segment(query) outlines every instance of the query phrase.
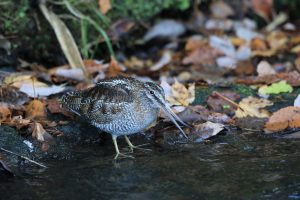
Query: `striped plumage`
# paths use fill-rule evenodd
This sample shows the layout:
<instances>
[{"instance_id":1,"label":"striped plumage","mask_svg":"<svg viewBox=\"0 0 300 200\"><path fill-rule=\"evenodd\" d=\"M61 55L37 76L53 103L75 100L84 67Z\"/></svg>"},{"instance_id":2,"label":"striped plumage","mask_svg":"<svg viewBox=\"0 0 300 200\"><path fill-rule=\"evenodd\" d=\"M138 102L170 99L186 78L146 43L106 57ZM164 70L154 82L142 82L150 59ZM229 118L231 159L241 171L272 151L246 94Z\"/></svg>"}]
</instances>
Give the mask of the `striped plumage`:
<instances>
[{"instance_id":1,"label":"striped plumage","mask_svg":"<svg viewBox=\"0 0 300 200\"><path fill-rule=\"evenodd\" d=\"M132 134L140 132L146 129L156 120L159 113L160 108L162 108L179 128L183 132L174 119L180 120L166 105L163 89L153 82L148 82L144 83L133 78L125 77L117 77L104 80L97 83L95 87L82 91L69 93L63 96L61 100L63 105L72 111L85 119L101 130L111 134L113 138L117 153L116 158L120 155L116 141L116 137L123 135L131 148L136 148L130 142L126 136Z\"/></svg>"}]
</instances>

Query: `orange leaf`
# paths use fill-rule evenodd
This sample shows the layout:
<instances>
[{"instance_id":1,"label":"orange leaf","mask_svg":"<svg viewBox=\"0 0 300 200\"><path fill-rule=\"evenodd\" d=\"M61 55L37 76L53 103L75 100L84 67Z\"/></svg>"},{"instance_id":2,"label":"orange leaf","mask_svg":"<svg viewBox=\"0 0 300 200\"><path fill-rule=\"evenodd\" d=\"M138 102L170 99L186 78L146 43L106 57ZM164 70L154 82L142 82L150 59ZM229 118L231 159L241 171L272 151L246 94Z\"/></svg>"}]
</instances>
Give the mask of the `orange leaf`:
<instances>
[{"instance_id":1,"label":"orange leaf","mask_svg":"<svg viewBox=\"0 0 300 200\"><path fill-rule=\"evenodd\" d=\"M109 65L109 66L107 70L107 77L113 77L119 75L121 75L119 74L123 71L121 67L117 61L113 58L112 57Z\"/></svg>"},{"instance_id":2,"label":"orange leaf","mask_svg":"<svg viewBox=\"0 0 300 200\"><path fill-rule=\"evenodd\" d=\"M274 113L273 114L269 119L269 120L265 125L265 131L268 133L276 132L281 131L287 128L299 128L300 126L300 107L288 106L290 107L283 108Z\"/></svg>"},{"instance_id":3,"label":"orange leaf","mask_svg":"<svg viewBox=\"0 0 300 200\"><path fill-rule=\"evenodd\" d=\"M101 13L104 15L112 8L111 5L110 0L98 0L98 4L100 8Z\"/></svg>"},{"instance_id":4,"label":"orange leaf","mask_svg":"<svg viewBox=\"0 0 300 200\"><path fill-rule=\"evenodd\" d=\"M26 118L33 119L37 119L44 118L46 117L45 108L45 104L39 100L32 100L26 107L25 111L26 115Z\"/></svg>"},{"instance_id":5,"label":"orange leaf","mask_svg":"<svg viewBox=\"0 0 300 200\"><path fill-rule=\"evenodd\" d=\"M2 120L3 121L8 120L10 119L12 114L9 108L5 104L1 103L0 106L0 124Z\"/></svg>"}]
</instances>

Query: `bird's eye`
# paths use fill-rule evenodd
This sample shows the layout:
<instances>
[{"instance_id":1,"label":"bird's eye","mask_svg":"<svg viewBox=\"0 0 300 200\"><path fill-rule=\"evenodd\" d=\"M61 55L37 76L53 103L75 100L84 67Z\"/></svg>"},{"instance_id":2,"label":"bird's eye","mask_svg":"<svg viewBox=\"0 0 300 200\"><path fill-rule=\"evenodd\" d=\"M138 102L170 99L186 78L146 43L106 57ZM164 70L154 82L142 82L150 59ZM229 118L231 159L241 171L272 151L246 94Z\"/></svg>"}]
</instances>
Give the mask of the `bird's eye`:
<instances>
[{"instance_id":1,"label":"bird's eye","mask_svg":"<svg viewBox=\"0 0 300 200\"><path fill-rule=\"evenodd\" d=\"M149 93L153 95L155 93L153 91L149 91L151 92Z\"/></svg>"}]
</instances>

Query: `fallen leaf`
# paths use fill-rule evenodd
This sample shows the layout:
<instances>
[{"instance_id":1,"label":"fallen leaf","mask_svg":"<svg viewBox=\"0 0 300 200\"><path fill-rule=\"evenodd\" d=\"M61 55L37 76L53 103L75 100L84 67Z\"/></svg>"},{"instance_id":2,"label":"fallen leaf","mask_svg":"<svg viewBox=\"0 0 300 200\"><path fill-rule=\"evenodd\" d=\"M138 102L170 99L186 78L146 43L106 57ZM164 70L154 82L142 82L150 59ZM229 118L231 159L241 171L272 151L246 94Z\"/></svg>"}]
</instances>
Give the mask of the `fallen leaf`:
<instances>
[{"instance_id":1,"label":"fallen leaf","mask_svg":"<svg viewBox=\"0 0 300 200\"><path fill-rule=\"evenodd\" d=\"M4 86L4 85L0 87L0 102L5 103L10 107L14 108L18 107L22 105L30 100L28 96L28 95L24 94L26 93L21 92L15 88L10 86Z\"/></svg>"},{"instance_id":2,"label":"fallen leaf","mask_svg":"<svg viewBox=\"0 0 300 200\"><path fill-rule=\"evenodd\" d=\"M253 39L255 38L262 37L263 37L262 35L249 28L241 26L239 26L235 28L235 32L238 37L243 39L249 42Z\"/></svg>"},{"instance_id":3,"label":"fallen leaf","mask_svg":"<svg viewBox=\"0 0 300 200\"><path fill-rule=\"evenodd\" d=\"M167 20L161 20L150 29L146 34L143 39L146 42L152 39L157 38L176 38L181 35L186 31L186 28L181 22L169 19L165 19Z\"/></svg>"},{"instance_id":4,"label":"fallen leaf","mask_svg":"<svg viewBox=\"0 0 300 200\"><path fill-rule=\"evenodd\" d=\"M253 130L260 130L260 131L264 129L265 122L267 121L267 118L262 118L254 117L246 116L248 117L236 118L235 121L235 125L240 128L242 129Z\"/></svg>"},{"instance_id":5,"label":"fallen leaf","mask_svg":"<svg viewBox=\"0 0 300 200\"><path fill-rule=\"evenodd\" d=\"M291 93L293 90L292 86L288 84L285 80L275 83L271 84L273 85L267 86L266 85L259 88L258 93L262 95L271 94L287 93L285 92Z\"/></svg>"},{"instance_id":6,"label":"fallen leaf","mask_svg":"<svg viewBox=\"0 0 300 200\"><path fill-rule=\"evenodd\" d=\"M172 58L172 52L167 50L166 52L165 50L162 56L159 61L152 66L151 65L150 71L155 71L159 70L166 65L171 62Z\"/></svg>"},{"instance_id":7,"label":"fallen leaf","mask_svg":"<svg viewBox=\"0 0 300 200\"><path fill-rule=\"evenodd\" d=\"M17 130L19 130L24 127L28 126L31 122L31 120L29 119L23 119L23 118L20 114L19 116L15 116L9 121L8 125L16 127Z\"/></svg>"},{"instance_id":8,"label":"fallen leaf","mask_svg":"<svg viewBox=\"0 0 300 200\"><path fill-rule=\"evenodd\" d=\"M30 83L26 82L27 83L22 83L20 87L20 91L23 92L29 96L35 98L41 96L47 96L58 93L62 92L65 88L64 85L58 85L60 86L53 85L49 86L46 84L39 81L31 81Z\"/></svg>"},{"instance_id":9,"label":"fallen leaf","mask_svg":"<svg viewBox=\"0 0 300 200\"><path fill-rule=\"evenodd\" d=\"M235 111L237 109L234 107L226 101L225 100L220 98L219 96L214 93L216 92L212 92L210 96L207 99L207 103L209 108L215 112L222 112L229 114ZM240 99L240 95L231 91L224 91L219 93L221 94L221 95L235 102L239 100Z\"/></svg>"},{"instance_id":10,"label":"fallen leaf","mask_svg":"<svg viewBox=\"0 0 300 200\"><path fill-rule=\"evenodd\" d=\"M207 42L205 45L200 46L195 50L188 54L182 61L183 64L193 64L198 65L196 64L205 65L211 65L215 63L215 58L216 60L217 56L222 55L222 53L216 49L212 47L208 46Z\"/></svg>"},{"instance_id":11,"label":"fallen leaf","mask_svg":"<svg viewBox=\"0 0 300 200\"><path fill-rule=\"evenodd\" d=\"M45 106L45 104L39 100L33 100L26 106L25 111L26 118L31 119L42 119L46 117Z\"/></svg>"},{"instance_id":12,"label":"fallen leaf","mask_svg":"<svg viewBox=\"0 0 300 200\"><path fill-rule=\"evenodd\" d=\"M266 41L264 39L260 38L256 37L258 38L255 38L251 40L251 44L250 45L252 50L255 51L266 51L268 48Z\"/></svg>"},{"instance_id":13,"label":"fallen leaf","mask_svg":"<svg viewBox=\"0 0 300 200\"><path fill-rule=\"evenodd\" d=\"M202 141L214 136L221 132L225 128L223 124L215 123L213 123L208 121L206 122L198 125L194 125L194 130L193 128L192 134L195 139L195 142L202 142Z\"/></svg>"},{"instance_id":14,"label":"fallen leaf","mask_svg":"<svg viewBox=\"0 0 300 200\"><path fill-rule=\"evenodd\" d=\"M231 57L235 57L236 53L235 47L233 45L230 40L226 39L213 35L209 37L209 43L211 47L213 47L226 55L226 56Z\"/></svg>"},{"instance_id":15,"label":"fallen leaf","mask_svg":"<svg viewBox=\"0 0 300 200\"><path fill-rule=\"evenodd\" d=\"M208 118L210 114L208 110L204 107L200 105L195 105L197 106L189 106L182 112L178 113L178 117L183 121L188 123L200 121L202 122L207 121Z\"/></svg>"},{"instance_id":16,"label":"fallen leaf","mask_svg":"<svg viewBox=\"0 0 300 200\"><path fill-rule=\"evenodd\" d=\"M256 50L252 51L251 56L253 57L258 56L265 57L269 57L274 56L277 52L277 51L273 49L270 49L266 50Z\"/></svg>"},{"instance_id":17,"label":"fallen leaf","mask_svg":"<svg viewBox=\"0 0 300 200\"><path fill-rule=\"evenodd\" d=\"M114 41L118 41L122 39L123 36L127 36L132 28L136 25L136 22L134 20L127 18L120 18L119 20L115 21L114 21L112 25L110 25L109 29L106 31L108 36L109 36L110 40ZM104 43L105 39L103 38L102 37L101 42L103 41Z\"/></svg>"},{"instance_id":18,"label":"fallen leaf","mask_svg":"<svg viewBox=\"0 0 300 200\"><path fill-rule=\"evenodd\" d=\"M101 13L104 15L112 8L110 0L98 0L98 3Z\"/></svg>"},{"instance_id":19,"label":"fallen leaf","mask_svg":"<svg viewBox=\"0 0 300 200\"><path fill-rule=\"evenodd\" d=\"M71 69L58 68L57 70L56 68L55 74L56 76L60 76L66 78L75 80L80 81L81 81L85 80L85 76L82 70L83 69L77 68L69 68Z\"/></svg>"},{"instance_id":20,"label":"fallen leaf","mask_svg":"<svg viewBox=\"0 0 300 200\"><path fill-rule=\"evenodd\" d=\"M20 88L21 86L24 82L29 83L33 84L32 83L33 79L33 74L21 73L11 73L5 77L3 83L4 81L4 84L16 87L16 88Z\"/></svg>"},{"instance_id":21,"label":"fallen leaf","mask_svg":"<svg viewBox=\"0 0 300 200\"><path fill-rule=\"evenodd\" d=\"M223 57L218 57L216 60L216 64L217 62L218 67L223 68L231 69L235 69L236 67L237 62L236 59L235 59L231 57L225 56L221 56Z\"/></svg>"},{"instance_id":22,"label":"fallen leaf","mask_svg":"<svg viewBox=\"0 0 300 200\"><path fill-rule=\"evenodd\" d=\"M43 142L47 142L48 144L52 142L54 141L52 140L54 140L52 136L48 133L47 132L40 123L36 122L34 122L34 126L32 134L32 137L37 139L38 141Z\"/></svg>"},{"instance_id":23,"label":"fallen leaf","mask_svg":"<svg viewBox=\"0 0 300 200\"><path fill-rule=\"evenodd\" d=\"M285 33L277 31L276 33L276 31L272 31L267 37L268 38L266 38L269 45L271 49L275 50L273 51L281 50L285 49L287 45L288 39L287 35Z\"/></svg>"},{"instance_id":24,"label":"fallen leaf","mask_svg":"<svg viewBox=\"0 0 300 200\"><path fill-rule=\"evenodd\" d=\"M276 74L276 72L272 66L266 61L262 60L264 61L262 61L258 64L257 69L258 76L263 76Z\"/></svg>"},{"instance_id":25,"label":"fallen leaf","mask_svg":"<svg viewBox=\"0 0 300 200\"><path fill-rule=\"evenodd\" d=\"M253 8L255 12L266 20L267 20L267 21L271 19L273 6L273 0L251 0Z\"/></svg>"},{"instance_id":26,"label":"fallen leaf","mask_svg":"<svg viewBox=\"0 0 300 200\"><path fill-rule=\"evenodd\" d=\"M289 73L284 72L282 73L278 73L274 75L259 76L255 76L243 77L242 79L238 79L237 78L236 83L239 83L251 85L258 84L271 84L279 81L284 80L289 84L294 87L300 86L300 73L294 70L295 71L287 72Z\"/></svg>"},{"instance_id":27,"label":"fallen leaf","mask_svg":"<svg viewBox=\"0 0 300 200\"><path fill-rule=\"evenodd\" d=\"M243 118L248 116L252 117L265 118L269 117L270 114L269 113L267 110L263 109L264 107L273 105L274 104L270 101L266 99L260 99L250 96L248 97L243 99L239 102L238 107L238 108L235 113L235 118Z\"/></svg>"},{"instance_id":28,"label":"fallen leaf","mask_svg":"<svg viewBox=\"0 0 300 200\"><path fill-rule=\"evenodd\" d=\"M246 60L248 61L240 61L238 62L236 67L234 71L238 76L244 76L242 77L246 76L253 75L255 71L255 67L254 66L250 60Z\"/></svg>"},{"instance_id":29,"label":"fallen leaf","mask_svg":"<svg viewBox=\"0 0 300 200\"><path fill-rule=\"evenodd\" d=\"M119 65L118 61L113 58L112 57L109 65L109 66L107 70L107 74L106 72L107 77L113 77L119 75L120 75L123 70L121 66Z\"/></svg>"},{"instance_id":30,"label":"fallen leaf","mask_svg":"<svg viewBox=\"0 0 300 200\"><path fill-rule=\"evenodd\" d=\"M170 96L166 96L167 101L173 105L180 105L187 106L192 103L195 99L195 84L189 84L189 86L187 89L183 84L179 83L175 78L175 82L171 87L171 92Z\"/></svg>"},{"instance_id":31,"label":"fallen leaf","mask_svg":"<svg viewBox=\"0 0 300 200\"><path fill-rule=\"evenodd\" d=\"M228 19L221 19L211 18L213 19L208 19L205 23L205 29L210 30L219 30L230 31L232 28L234 24L232 20Z\"/></svg>"},{"instance_id":32,"label":"fallen leaf","mask_svg":"<svg viewBox=\"0 0 300 200\"><path fill-rule=\"evenodd\" d=\"M294 62L295 62L296 69L297 69L299 73L300 71L300 57L297 57Z\"/></svg>"},{"instance_id":33,"label":"fallen leaf","mask_svg":"<svg viewBox=\"0 0 300 200\"><path fill-rule=\"evenodd\" d=\"M185 51L190 52L194 51L199 48L203 46L207 46L207 41L203 39L203 36L199 35L195 35L189 38L188 39L185 45Z\"/></svg>"},{"instance_id":34,"label":"fallen leaf","mask_svg":"<svg viewBox=\"0 0 300 200\"><path fill-rule=\"evenodd\" d=\"M210 9L212 14L215 18L219 18L224 19L230 16L234 15L235 12L234 11L230 6L223 1L213 1L210 5Z\"/></svg>"},{"instance_id":35,"label":"fallen leaf","mask_svg":"<svg viewBox=\"0 0 300 200\"><path fill-rule=\"evenodd\" d=\"M295 70L287 73L277 73L276 76L277 76L279 80L284 80L289 84L294 87L300 86L300 73Z\"/></svg>"},{"instance_id":36,"label":"fallen leaf","mask_svg":"<svg viewBox=\"0 0 300 200\"><path fill-rule=\"evenodd\" d=\"M245 44L247 42L243 39L238 37L233 37L231 38L230 39L231 43L235 46L240 46Z\"/></svg>"},{"instance_id":37,"label":"fallen leaf","mask_svg":"<svg viewBox=\"0 0 300 200\"><path fill-rule=\"evenodd\" d=\"M4 121L10 120L10 119L12 115L11 111L10 110L6 104L2 103L0 103L0 124L1 126L1 122Z\"/></svg>"},{"instance_id":38,"label":"fallen leaf","mask_svg":"<svg viewBox=\"0 0 300 200\"><path fill-rule=\"evenodd\" d=\"M281 131L288 128L299 128L300 126L300 107L289 106L281 109L274 113L273 114L265 125L265 132L268 133L276 132Z\"/></svg>"}]
</instances>

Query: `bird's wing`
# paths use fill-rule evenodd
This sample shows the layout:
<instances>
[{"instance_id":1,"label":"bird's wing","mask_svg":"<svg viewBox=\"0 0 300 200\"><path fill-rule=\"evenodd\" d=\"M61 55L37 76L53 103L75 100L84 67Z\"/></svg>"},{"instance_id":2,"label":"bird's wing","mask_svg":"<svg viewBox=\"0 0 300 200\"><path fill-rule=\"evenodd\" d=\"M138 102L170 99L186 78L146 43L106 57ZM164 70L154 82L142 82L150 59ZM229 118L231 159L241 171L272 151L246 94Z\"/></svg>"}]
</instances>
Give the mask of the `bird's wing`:
<instances>
[{"instance_id":1,"label":"bird's wing","mask_svg":"<svg viewBox=\"0 0 300 200\"><path fill-rule=\"evenodd\" d=\"M85 91L81 95L82 99L81 100L81 107L80 111L81 115L89 120L102 124L107 123L113 120L127 111L128 105L133 102L133 94L130 89L128 85L121 82L117 84L112 82L100 82L94 87Z\"/></svg>"}]
</instances>

